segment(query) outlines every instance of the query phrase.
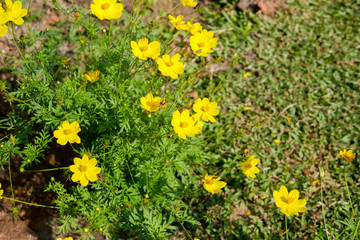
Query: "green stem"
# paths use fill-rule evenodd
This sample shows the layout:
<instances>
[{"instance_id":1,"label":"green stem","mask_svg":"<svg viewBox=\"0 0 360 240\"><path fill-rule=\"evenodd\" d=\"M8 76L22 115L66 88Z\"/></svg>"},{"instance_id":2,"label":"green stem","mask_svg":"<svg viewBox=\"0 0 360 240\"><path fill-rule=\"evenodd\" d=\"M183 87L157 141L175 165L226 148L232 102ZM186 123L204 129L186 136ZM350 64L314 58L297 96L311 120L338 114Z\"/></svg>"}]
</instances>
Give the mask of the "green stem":
<instances>
[{"instance_id":1,"label":"green stem","mask_svg":"<svg viewBox=\"0 0 360 240\"><path fill-rule=\"evenodd\" d=\"M326 221L325 212L323 198L323 176L322 178L320 174L320 178L321 194L321 201L322 211L322 215L324 223L326 235L327 235L327 239L329 239L327 228Z\"/></svg>"},{"instance_id":2,"label":"green stem","mask_svg":"<svg viewBox=\"0 0 360 240\"><path fill-rule=\"evenodd\" d=\"M27 63L27 62L24 57L15 39L14 29L13 24L12 24L9 32L12 38L13 42L14 42L17 49L21 57L26 65L29 71L30 70L31 70Z\"/></svg>"},{"instance_id":3,"label":"green stem","mask_svg":"<svg viewBox=\"0 0 360 240\"><path fill-rule=\"evenodd\" d=\"M113 24L113 18L110 22L109 30L108 37L110 37Z\"/></svg>"},{"instance_id":4,"label":"green stem","mask_svg":"<svg viewBox=\"0 0 360 240\"><path fill-rule=\"evenodd\" d=\"M179 222L184 230L187 234L191 240L193 240L193 239L186 229L183 224L176 215L176 218Z\"/></svg>"},{"instance_id":5,"label":"green stem","mask_svg":"<svg viewBox=\"0 0 360 240\"><path fill-rule=\"evenodd\" d=\"M1 55L3 59L6 64L10 69L17 77L18 79L23 80L18 74L17 76L17 74L13 69L6 59L5 58L2 52L3 51L0 51L0 55Z\"/></svg>"},{"instance_id":6,"label":"green stem","mask_svg":"<svg viewBox=\"0 0 360 240\"><path fill-rule=\"evenodd\" d=\"M347 180L346 173L344 173L345 181L347 192L347 193L349 200L352 211L352 214L351 219L354 215L354 211L351 199L348 185Z\"/></svg>"},{"instance_id":7,"label":"green stem","mask_svg":"<svg viewBox=\"0 0 360 240\"><path fill-rule=\"evenodd\" d=\"M42 172L53 171L65 169L69 169L69 167L62 167L58 168L47 169L35 170L24 170L24 172Z\"/></svg>"},{"instance_id":8,"label":"green stem","mask_svg":"<svg viewBox=\"0 0 360 240\"><path fill-rule=\"evenodd\" d=\"M287 217L285 214L285 224L286 232L286 236L287 240L289 240L288 236L288 232L287 221Z\"/></svg>"},{"instance_id":9,"label":"green stem","mask_svg":"<svg viewBox=\"0 0 360 240\"><path fill-rule=\"evenodd\" d=\"M354 233L352 240L354 240L357 234L358 228L359 230L360 218L357 224L357 226Z\"/></svg>"},{"instance_id":10,"label":"green stem","mask_svg":"<svg viewBox=\"0 0 360 240\"><path fill-rule=\"evenodd\" d=\"M17 202L29 205L41 207L50 208L55 208L57 207L44 205L32 203L19 200L13 199L15 198L10 198L2 196L0 197L6 199L13 201L14 205L15 208L15 202Z\"/></svg>"},{"instance_id":11,"label":"green stem","mask_svg":"<svg viewBox=\"0 0 360 240\"><path fill-rule=\"evenodd\" d=\"M10 186L12 194L12 198L14 199L14 192L12 182L11 169L11 165L10 161L11 157L11 153L12 149L11 149L9 154L8 161L9 178L10 182ZM15 203L13 200L13 206L15 209Z\"/></svg>"}]
</instances>

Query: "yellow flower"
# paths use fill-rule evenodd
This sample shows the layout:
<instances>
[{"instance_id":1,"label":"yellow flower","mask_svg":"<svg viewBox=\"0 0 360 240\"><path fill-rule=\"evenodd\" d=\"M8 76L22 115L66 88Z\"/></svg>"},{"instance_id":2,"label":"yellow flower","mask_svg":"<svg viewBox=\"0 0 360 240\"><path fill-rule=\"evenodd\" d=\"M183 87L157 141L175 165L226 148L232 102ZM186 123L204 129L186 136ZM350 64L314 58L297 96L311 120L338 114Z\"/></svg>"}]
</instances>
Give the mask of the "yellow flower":
<instances>
[{"instance_id":1,"label":"yellow flower","mask_svg":"<svg viewBox=\"0 0 360 240\"><path fill-rule=\"evenodd\" d=\"M155 112L157 111L161 108L166 106L166 103L164 98L156 97L154 98L151 92L146 95L146 97L142 97L140 100L141 104L140 106L146 110L150 112Z\"/></svg>"},{"instance_id":2,"label":"yellow flower","mask_svg":"<svg viewBox=\"0 0 360 240\"><path fill-rule=\"evenodd\" d=\"M259 173L260 171L256 166L260 161L261 160L254 158L256 157L252 155L244 162L240 162L242 172L246 175L252 178L255 178L256 176L255 174Z\"/></svg>"},{"instance_id":3,"label":"yellow flower","mask_svg":"<svg viewBox=\"0 0 360 240\"><path fill-rule=\"evenodd\" d=\"M90 180L92 183L98 179L96 175L101 172L101 168L97 167L96 168L97 161L94 157L89 160L88 154L84 154L82 158L83 159L78 158L74 158L74 162L75 164L70 166L70 171L74 173L72 176L72 181L75 182L81 181L80 182L83 187L87 186Z\"/></svg>"},{"instance_id":4,"label":"yellow flower","mask_svg":"<svg viewBox=\"0 0 360 240\"><path fill-rule=\"evenodd\" d=\"M291 124L291 119L289 117L285 117L289 124L290 122Z\"/></svg>"},{"instance_id":5,"label":"yellow flower","mask_svg":"<svg viewBox=\"0 0 360 240\"><path fill-rule=\"evenodd\" d=\"M317 184L320 180L314 180L316 181L312 181L311 184L312 186Z\"/></svg>"},{"instance_id":6,"label":"yellow flower","mask_svg":"<svg viewBox=\"0 0 360 240\"><path fill-rule=\"evenodd\" d=\"M55 239L57 240L73 240L73 238L71 237L67 237L67 238L62 239L60 238Z\"/></svg>"},{"instance_id":7,"label":"yellow flower","mask_svg":"<svg viewBox=\"0 0 360 240\"><path fill-rule=\"evenodd\" d=\"M199 4L195 1L191 0L181 0L181 2L183 6L196 7L196 5Z\"/></svg>"},{"instance_id":8,"label":"yellow flower","mask_svg":"<svg viewBox=\"0 0 360 240\"><path fill-rule=\"evenodd\" d=\"M117 3L117 0L94 0L94 4L91 4L91 13L93 14L101 20L108 19L106 20L116 19L120 18L122 16L123 4L119 3Z\"/></svg>"},{"instance_id":9,"label":"yellow flower","mask_svg":"<svg viewBox=\"0 0 360 240\"><path fill-rule=\"evenodd\" d=\"M186 139L186 135L187 136L191 137L197 134L201 131L201 127L205 124L204 123L200 121L196 121L194 118L189 115L189 110L185 110L181 113L177 110L176 110L173 115L172 119L171 124L174 128L174 130L178 135L181 139Z\"/></svg>"},{"instance_id":10,"label":"yellow flower","mask_svg":"<svg viewBox=\"0 0 360 240\"><path fill-rule=\"evenodd\" d=\"M0 199L2 199L2 196L4 191L5 190L1 189L2 186L0 182Z\"/></svg>"},{"instance_id":11,"label":"yellow flower","mask_svg":"<svg viewBox=\"0 0 360 240\"><path fill-rule=\"evenodd\" d=\"M25 22L24 21L22 17L26 16L26 15L28 11L27 9L22 9L22 3L19 1L15 1L14 3L10 0L5 0L5 4L3 4L2 10L8 14L1 14L1 11L0 14L0 23L5 23L8 21L12 21L13 22L17 25L21 25ZM6 18L7 20L6 22L5 20Z\"/></svg>"},{"instance_id":12,"label":"yellow flower","mask_svg":"<svg viewBox=\"0 0 360 240\"><path fill-rule=\"evenodd\" d=\"M219 181L221 178L214 175L210 175L206 174L204 178L204 180L202 180L202 183L206 191L207 190L209 192L213 194L217 193L221 191L222 190L220 189L225 187L227 183L222 181Z\"/></svg>"},{"instance_id":13,"label":"yellow flower","mask_svg":"<svg viewBox=\"0 0 360 240\"><path fill-rule=\"evenodd\" d=\"M251 73L247 72L243 75L243 79L247 78L250 74Z\"/></svg>"},{"instance_id":14,"label":"yellow flower","mask_svg":"<svg viewBox=\"0 0 360 240\"><path fill-rule=\"evenodd\" d=\"M198 98L193 106L193 110L197 113L195 115L194 113L194 118L200 120L200 119L206 121L216 122L215 118L212 116L214 116L218 115L220 111L217 108L216 110L217 104L216 102L210 102L208 98L203 98L203 100L200 98Z\"/></svg>"},{"instance_id":15,"label":"yellow flower","mask_svg":"<svg viewBox=\"0 0 360 240\"><path fill-rule=\"evenodd\" d=\"M171 15L168 16L168 17L171 24L178 30L187 30L188 28L188 26L184 23L186 22L182 21L184 17L183 15L180 15L175 18Z\"/></svg>"},{"instance_id":16,"label":"yellow flower","mask_svg":"<svg viewBox=\"0 0 360 240\"><path fill-rule=\"evenodd\" d=\"M357 153L353 153L352 150L348 150L344 149L343 151L340 151L340 155L348 161L353 161L354 158L355 160L356 154Z\"/></svg>"},{"instance_id":17,"label":"yellow flower","mask_svg":"<svg viewBox=\"0 0 360 240\"><path fill-rule=\"evenodd\" d=\"M8 12L4 12L6 11L1 7L1 3L0 6L0 37L1 37L5 36L8 30L8 27L4 24L8 22L10 18L10 14L12 13Z\"/></svg>"},{"instance_id":18,"label":"yellow flower","mask_svg":"<svg viewBox=\"0 0 360 240\"><path fill-rule=\"evenodd\" d=\"M195 238L192 240L201 240L199 238Z\"/></svg>"},{"instance_id":19,"label":"yellow flower","mask_svg":"<svg viewBox=\"0 0 360 240\"><path fill-rule=\"evenodd\" d=\"M273 193L273 196L275 200L276 206L280 208L280 211L288 217L288 216L295 215L299 215L299 212L304 212L308 209L304 206L306 205L306 199L299 199L299 191L295 189L296 190L293 190L289 193L286 187L282 185L279 191L275 190Z\"/></svg>"},{"instance_id":20,"label":"yellow flower","mask_svg":"<svg viewBox=\"0 0 360 240\"><path fill-rule=\"evenodd\" d=\"M200 23L196 23L192 24L191 23L189 20L187 23L188 29L187 29L191 34L195 34L202 31L202 27Z\"/></svg>"},{"instance_id":21,"label":"yellow flower","mask_svg":"<svg viewBox=\"0 0 360 240\"><path fill-rule=\"evenodd\" d=\"M169 76L173 79L177 79L179 74L183 73L184 71L183 63L178 61L180 60L180 56L181 57L179 53L174 54L176 55L170 56L165 54L160 58L157 59L158 68L161 73L165 76Z\"/></svg>"},{"instance_id":22,"label":"yellow flower","mask_svg":"<svg viewBox=\"0 0 360 240\"><path fill-rule=\"evenodd\" d=\"M197 33L194 35L190 37L190 45L193 52L195 54L198 56L207 57L209 53L212 53L213 51L211 48L215 47L217 44L217 38L213 38L214 34L212 31L202 30L202 31Z\"/></svg>"},{"instance_id":23,"label":"yellow flower","mask_svg":"<svg viewBox=\"0 0 360 240\"><path fill-rule=\"evenodd\" d=\"M251 107L244 107L243 110L246 111L250 111L251 109Z\"/></svg>"},{"instance_id":24,"label":"yellow flower","mask_svg":"<svg viewBox=\"0 0 360 240\"><path fill-rule=\"evenodd\" d=\"M99 76L100 72L97 70L93 71L92 69L89 74L85 74L84 76L86 80L87 80L91 83L93 83L99 80Z\"/></svg>"},{"instance_id":25,"label":"yellow flower","mask_svg":"<svg viewBox=\"0 0 360 240\"><path fill-rule=\"evenodd\" d=\"M279 145L281 142L281 141L277 139L273 141L275 143Z\"/></svg>"},{"instance_id":26,"label":"yellow flower","mask_svg":"<svg viewBox=\"0 0 360 240\"><path fill-rule=\"evenodd\" d=\"M133 54L137 57L142 60L146 60L149 58L151 58L155 60L159 57L160 53L160 44L158 41L154 41L150 43L149 44L149 40L146 38L141 38L137 44L135 41L131 41L131 46Z\"/></svg>"},{"instance_id":27,"label":"yellow flower","mask_svg":"<svg viewBox=\"0 0 360 240\"><path fill-rule=\"evenodd\" d=\"M81 141L80 137L77 135L81 130L77 121L73 122L70 125L68 121L64 121L61 126L58 127L58 130L55 130L53 134L57 139L57 143L61 145L65 145L68 143L66 142L73 143L80 143Z\"/></svg>"}]
</instances>

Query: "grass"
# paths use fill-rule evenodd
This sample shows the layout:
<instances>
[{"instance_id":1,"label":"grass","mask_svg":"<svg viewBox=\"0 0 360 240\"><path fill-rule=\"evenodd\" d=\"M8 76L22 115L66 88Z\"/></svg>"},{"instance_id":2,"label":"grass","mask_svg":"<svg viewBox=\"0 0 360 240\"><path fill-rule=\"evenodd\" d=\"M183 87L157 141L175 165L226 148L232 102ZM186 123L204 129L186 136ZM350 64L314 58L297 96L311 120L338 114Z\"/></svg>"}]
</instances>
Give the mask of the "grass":
<instances>
[{"instance_id":1,"label":"grass","mask_svg":"<svg viewBox=\"0 0 360 240\"><path fill-rule=\"evenodd\" d=\"M210 139L208 148L217 154L211 165L227 169L235 157L242 154L248 148L248 155L254 155L261 159L261 172L255 180L245 179L238 167L228 170L228 188L233 192L225 200L233 206L226 210L217 210L215 203L209 212L216 212L213 229L207 230L204 236L211 236L211 239L218 239L220 228L223 239L247 239L276 239L285 238L285 229L283 216L273 203L272 192L284 184L290 189L299 189L301 198L307 199L308 211L298 217L289 219L290 239L352 239L355 235L356 226L360 213L360 196L357 182L360 176L358 171L359 165L358 157L351 164L340 157L339 150L350 149L358 153L360 140L359 107L360 16L358 12L360 5L354 1L288 1L285 7L278 10L275 17L267 17L249 12L245 13L237 10L234 3L223 4L218 2L211 5L202 15L208 26L221 26L221 29L214 29L221 40L219 47L225 55L225 65L233 65L225 78L224 73L218 73L216 79L221 86L213 98L221 99L222 119L218 127L229 121L233 123L230 128L224 127L222 138ZM324 169L322 200L320 183L313 182L320 179L320 167ZM203 83L204 93L210 93L214 85ZM250 209L251 215L239 214L240 206ZM251 107L252 111L243 111L244 106ZM346 188L345 172L349 188L349 195ZM281 140L280 144L273 143L275 139ZM242 78L246 72L250 73L248 77Z\"/></svg>"}]
</instances>

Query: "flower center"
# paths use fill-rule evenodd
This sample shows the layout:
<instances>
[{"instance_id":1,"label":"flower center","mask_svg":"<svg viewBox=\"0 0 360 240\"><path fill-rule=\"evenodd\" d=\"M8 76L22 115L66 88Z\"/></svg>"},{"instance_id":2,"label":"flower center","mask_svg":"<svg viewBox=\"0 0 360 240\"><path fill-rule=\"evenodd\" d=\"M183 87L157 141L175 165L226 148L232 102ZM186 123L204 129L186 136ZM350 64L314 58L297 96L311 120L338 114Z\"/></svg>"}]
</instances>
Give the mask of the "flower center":
<instances>
[{"instance_id":1,"label":"flower center","mask_svg":"<svg viewBox=\"0 0 360 240\"><path fill-rule=\"evenodd\" d=\"M153 102L148 102L148 104L149 106L154 107L156 106L156 102L152 101Z\"/></svg>"},{"instance_id":2,"label":"flower center","mask_svg":"<svg viewBox=\"0 0 360 240\"><path fill-rule=\"evenodd\" d=\"M214 184L214 180L212 179L208 179L210 180L206 180L206 183L209 185L213 185Z\"/></svg>"},{"instance_id":3,"label":"flower center","mask_svg":"<svg viewBox=\"0 0 360 240\"><path fill-rule=\"evenodd\" d=\"M68 135L72 134L72 130L70 129L65 129L64 132L64 134Z\"/></svg>"},{"instance_id":4,"label":"flower center","mask_svg":"<svg viewBox=\"0 0 360 240\"><path fill-rule=\"evenodd\" d=\"M290 197L287 199L288 204L295 202L294 201L294 199Z\"/></svg>"},{"instance_id":5,"label":"flower center","mask_svg":"<svg viewBox=\"0 0 360 240\"><path fill-rule=\"evenodd\" d=\"M198 43L198 46L201 48L205 46L205 43L203 41L202 43Z\"/></svg>"},{"instance_id":6,"label":"flower center","mask_svg":"<svg viewBox=\"0 0 360 240\"><path fill-rule=\"evenodd\" d=\"M101 6L103 10L106 10L110 8L110 4L108 3L103 3L105 4L101 4L103 5Z\"/></svg>"},{"instance_id":7,"label":"flower center","mask_svg":"<svg viewBox=\"0 0 360 240\"><path fill-rule=\"evenodd\" d=\"M84 165L80 165L78 169L79 169L80 172L86 172L87 170L87 166Z\"/></svg>"},{"instance_id":8,"label":"flower center","mask_svg":"<svg viewBox=\"0 0 360 240\"><path fill-rule=\"evenodd\" d=\"M210 109L210 107L208 106L202 106L201 109L203 112L208 112Z\"/></svg>"},{"instance_id":9,"label":"flower center","mask_svg":"<svg viewBox=\"0 0 360 240\"><path fill-rule=\"evenodd\" d=\"M173 62L169 62L165 64L169 67L170 67L174 65L174 63Z\"/></svg>"},{"instance_id":10,"label":"flower center","mask_svg":"<svg viewBox=\"0 0 360 240\"><path fill-rule=\"evenodd\" d=\"M148 46L142 46L144 47L140 47L140 49L143 53L144 52L148 50Z\"/></svg>"},{"instance_id":11,"label":"flower center","mask_svg":"<svg viewBox=\"0 0 360 240\"><path fill-rule=\"evenodd\" d=\"M189 123L185 122L181 122L180 125L181 128L187 128L189 125Z\"/></svg>"},{"instance_id":12,"label":"flower center","mask_svg":"<svg viewBox=\"0 0 360 240\"><path fill-rule=\"evenodd\" d=\"M246 165L246 168L251 168L252 166L253 165L250 164Z\"/></svg>"}]
</instances>

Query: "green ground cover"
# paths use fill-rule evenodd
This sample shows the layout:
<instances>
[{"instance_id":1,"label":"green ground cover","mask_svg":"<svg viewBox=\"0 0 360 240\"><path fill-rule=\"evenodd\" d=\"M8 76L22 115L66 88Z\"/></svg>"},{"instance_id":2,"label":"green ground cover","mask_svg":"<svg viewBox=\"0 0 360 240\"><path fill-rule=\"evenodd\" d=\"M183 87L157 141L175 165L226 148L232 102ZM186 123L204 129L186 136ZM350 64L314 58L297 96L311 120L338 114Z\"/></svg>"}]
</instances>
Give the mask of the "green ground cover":
<instances>
[{"instance_id":1,"label":"green ground cover","mask_svg":"<svg viewBox=\"0 0 360 240\"><path fill-rule=\"evenodd\" d=\"M358 229L360 196L359 191L359 158L350 163L340 157L339 152L345 148L359 152L359 81L360 37L359 33L360 21L358 11L360 4L355 1L288 1L285 7L277 11L276 17L266 17L239 11L233 5L237 3L218 3L211 5L210 9L220 9L219 4L224 8L219 12L206 10L202 16L212 26L221 26L218 36L227 62L235 64L224 81L219 81L220 87L217 96L221 97L222 115L222 123L229 121L233 124L224 129L222 137L218 137L212 151L216 152L216 159L210 164L225 169L230 166L235 156L248 148L248 154L259 156L261 172L255 180L246 180L238 169L229 169L228 188L234 190L225 200L234 204L226 213L213 209L216 213L215 222L222 227L223 239L277 239L285 237L283 215L277 210L271 193L284 184L290 189L300 189L300 196L307 199L308 212L290 220L290 239L352 239ZM242 204L250 210L251 214L233 222L231 227L229 221L236 213L235 208ZM219 228L213 227L207 231L215 239L219 232ZM312 182L320 179L320 168L325 172L321 182ZM349 187L349 197L346 188L345 173ZM243 111L244 106L251 107L252 111ZM276 144L273 140L280 140L280 144ZM248 77L243 75L249 71Z\"/></svg>"}]
</instances>

